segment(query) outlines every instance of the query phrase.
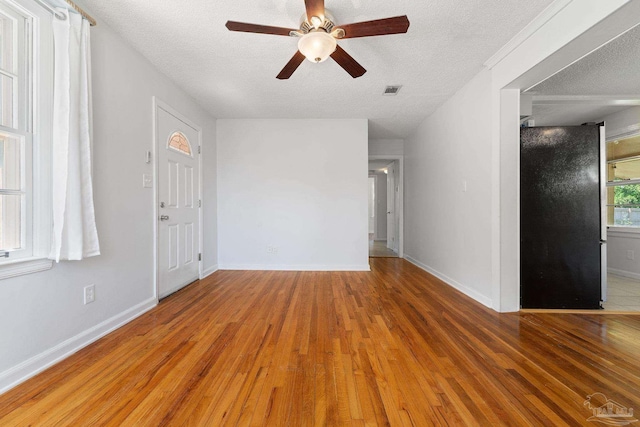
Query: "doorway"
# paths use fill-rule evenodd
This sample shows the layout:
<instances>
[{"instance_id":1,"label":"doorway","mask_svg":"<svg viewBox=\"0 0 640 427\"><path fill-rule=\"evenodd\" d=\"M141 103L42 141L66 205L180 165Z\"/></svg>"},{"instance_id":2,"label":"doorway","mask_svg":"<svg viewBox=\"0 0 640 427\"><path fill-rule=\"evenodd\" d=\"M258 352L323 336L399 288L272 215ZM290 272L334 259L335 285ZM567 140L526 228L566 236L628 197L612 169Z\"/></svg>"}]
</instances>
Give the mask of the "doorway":
<instances>
[{"instance_id":1,"label":"doorway","mask_svg":"<svg viewBox=\"0 0 640 427\"><path fill-rule=\"evenodd\" d=\"M376 184L375 186L376 179L375 175L370 175L368 182L368 217L369 221L368 226L368 232L370 236L375 235L376 223L376 208L375 210L376 202L376 197L375 193L376 189Z\"/></svg>"},{"instance_id":2,"label":"doorway","mask_svg":"<svg viewBox=\"0 0 640 427\"><path fill-rule=\"evenodd\" d=\"M603 306L606 311L629 312L640 312L640 266L636 259L636 253L640 253L640 132L635 131L632 135L618 136L611 135L608 139L606 146L607 186L606 201L607 239L609 251L607 251L608 281L606 300ZM632 110L640 120L640 107Z\"/></svg>"},{"instance_id":3,"label":"doorway","mask_svg":"<svg viewBox=\"0 0 640 427\"><path fill-rule=\"evenodd\" d=\"M403 256L403 242L402 233L403 221L402 156L369 156L369 179L373 189L370 188L370 200L373 205L370 210L370 221L373 225L373 230L369 232L369 257L386 257L395 258Z\"/></svg>"},{"instance_id":4,"label":"doorway","mask_svg":"<svg viewBox=\"0 0 640 427\"><path fill-rule=\"evenodd\" d=\"M520 310L520 267L521 263L520 250L520 128L522 116L528 114L521 109L521 93L556 75L600 47L623 34L640 23L640 2L591 2L586 14L583 2L563 2L550 8L536 19L510 44L484 64L491 70L492 165L496 166L492 179L492 206L495 220L492 224L492 270L494 279L491 291L493 308L500 312L516 312ZM608 100L616 104L624 99L618 96L600 95L590 100L583 96L556 96L553 102L558 105L581 98L585 104L595 99ZM598 88L599 84L591 84L591 88Z\"/></svg>"},{"instance_id":5,"label":"doorway","mask_svg":"<svg viewBox=\"0 0 640 427\"><path fill-rule=\"evenodd\" d=\"M602 191L600 209L602 255L599 263L602 267L602 307L607 311L640 312L640 268L635 260L636 248L640 249L640 173L640 85L636 77L640 69L640 50L637 46L640 41L640 26L636 26L563 70L524 91L521 95L520 115L525 127L535 125L538 129L568 125L577 126L584 124L604 122L600 159ZM583 223L579 232L574 232L573 236L584 235L586 216L578 219ZM578 281L572 292L572 296L576 296L578 287L583 287L587 281L583 279ZM581 268L576 268L571 271L583 273L595 266L586 264ZM523 249L532 246L524 243L525 228L520 228ZM525 296L524 279L521 275L521 302ZM523 254L521 258L521 273L525 268L527 261ZM578 151L572 150L570 154L573 159L577 159ZM525 192L522 188L520 193L522 198ZM527 213L522 209L521 218ZM577 172L586 172L584 167ZM578 251L573 251L571 255L577 255ZM581 251L587 246L582 244ZM580 256L583 261L588 257ZM606 63L601 62L606 57Z\"/></svg>"},{"instance_id":6,"label":"doorway","mask_svg":"<svg viewBox=\"0 0 640 427\"><path fill-rule=\"evenodd\" d=\"M201 243L200 234L201 226L200 209L201 205L200 188L200 161L201 129L179 113L160 101L154 100L156 171L155 177L156 191L156 252L155 257L157 294L159 298L164 298L198 279L200 275L201 253Z\"/></svg>"}]
</instances>

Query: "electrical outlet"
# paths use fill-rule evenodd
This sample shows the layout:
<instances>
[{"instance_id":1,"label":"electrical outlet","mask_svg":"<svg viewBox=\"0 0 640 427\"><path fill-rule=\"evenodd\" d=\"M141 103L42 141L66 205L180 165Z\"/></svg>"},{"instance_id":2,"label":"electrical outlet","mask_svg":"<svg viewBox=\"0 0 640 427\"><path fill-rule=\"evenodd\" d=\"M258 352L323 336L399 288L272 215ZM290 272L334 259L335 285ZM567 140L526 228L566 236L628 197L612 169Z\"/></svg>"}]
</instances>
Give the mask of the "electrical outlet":
<instances>
[{"instance_id":1,"label":"electrical outlet","mask_svg":"<svg viewBox=\"0 0 640 427\"><path fill-rule=\"evenodd\" d=\"M634 251L632 250L627 250L627 259L630 260L634 260L635 256Z\"/></svg>"},{"instance_id":2,"label":"electrical outlet","mask_svg":"<svg viewBox=\"0 0 640 427\"><path fill-rule=\"evenodd\" d=\"M153 178L151 175L147 174L143 174L143 188L153 188Z\"/></svg>"},{"instance_id":3,"label":"electrical outlet","mask_svg":"<svg viewBox=\"0 0 640 427\"><path fill-rule=\"evenodd\" d=\"M84 303L85 305L91 303L95 301L95 286L93 283L92 285L86 286L84 289Z\"/></svg>"},{"instance_id":4,"label":"electrical outlet","mask_svg":"<svg viewBox=\"0 0 640 427\"><path fill-rule=\"evenodd\" d=\"M266 249L267 253L273 254L277 254L278 252L278 248L274 246L270 245L268 245Z\"/></svg>"}]
</instances>

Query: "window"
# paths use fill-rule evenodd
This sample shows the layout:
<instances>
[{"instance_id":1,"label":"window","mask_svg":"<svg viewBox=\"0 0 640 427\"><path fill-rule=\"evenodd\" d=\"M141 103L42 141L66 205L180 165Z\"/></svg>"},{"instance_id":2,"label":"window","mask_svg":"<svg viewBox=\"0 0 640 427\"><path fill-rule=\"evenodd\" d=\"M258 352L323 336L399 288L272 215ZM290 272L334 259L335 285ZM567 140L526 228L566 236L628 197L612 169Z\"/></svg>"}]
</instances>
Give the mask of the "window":
<instances>
[{"instance_id":1,"label":"window","mask_svg":"<svg viewBox=\"0 0 640 427\"><path fill-rule=\"evenodd\" d=\"M30 19L18 10L3 4L0 10L0 76L2 80L0 84L0 127L0 255L9 258L18 258L31 255L31 242L28 235L30 230L31 212L27 206L28 196L31 192L31 188L26 178L25 167L30 170L30 163L27 158L31 151L33 135L30 120L30 101L28 95L31 80L29 58L31 33Z\"/></svg>"},{"instance_id":2,"label":"window","mask_svg":"<svg viewBox=\"0 0 640 427\"><path fill-rule=\"evenodd\" d=\"M191 146L188 140L184 134L180 132L175 132L169 137L168 147L176 151L180 152L189 156L191 156L192 151L191 150Z\"/></svg>"},{"instance_id":3,"label":"window","mask_svg":"<svg viewBox=\"0 0 640 427\"><path fill-rule=\"evenodd\" d=\"M607 189L608 224L612 226L635 227L640 227L640 136L609 142L607 146L607 172L608 176Z\"/></svg>"},{"instance_id":4,"label":"window","mask_svg":"<svg viewBox=\"0 0 640 427\"><path fill-rule=\"evenodd\" d=\"M34 2L26 0L0 0L0 279L51 267L51 262L43 259L48 255L51 224L49 210L50 202L49 175L51 124L51 78L52 74L51 15Z\"/></svg>"},{"instance_id":5,"label":"window","mask_svg":"<svg viewBox=\"0 0 640 427\"><path fill-rule=\"evenodd\" d=\"M24 155L24 137L13 135L7 132L0 132L0 252L8 255L12 252L25 249L25 228L23 224L23 215L27 192L21 172Z\"/></svg>"}]
</instances>

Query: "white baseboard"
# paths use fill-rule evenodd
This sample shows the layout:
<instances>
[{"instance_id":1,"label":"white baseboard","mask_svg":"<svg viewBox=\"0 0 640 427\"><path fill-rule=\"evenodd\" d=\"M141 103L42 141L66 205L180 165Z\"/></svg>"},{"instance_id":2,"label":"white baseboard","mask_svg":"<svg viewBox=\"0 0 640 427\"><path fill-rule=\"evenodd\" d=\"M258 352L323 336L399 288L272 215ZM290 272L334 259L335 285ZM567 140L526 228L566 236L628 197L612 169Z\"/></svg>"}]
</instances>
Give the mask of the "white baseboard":
<instances>
[{"instance_id":1,"label":"white baseboard","mask_svg":"<svg viewBox=\"0 0 640 427\"><path fill-rule=\"evenodd\" d=\"M359 265L267 265L245 264L220 264L219 269L222 270L240 270L285 271L370 271L369 264Z\"/></svg>"},{"instance_id":2,"label":"white baseboard","mask_svg":"<svg viewBox=\"0 0 640 427\"><path fill-rule=\"evenodd\" d=\"M629 272L624 270L620 270L611 268L608 268L607 271L609 274L613 274L614 275L619 276L640 280L640 275L639 273Z\"/></svg>"},{"instance_id":3,"label":"white baseboard","mask_svg":"<svg viewBox=\"0 0 640 427\"><path fill-rule=\"evenodd\" d=\"M218 266L217 264L208 268L203 271L201 276L200 279L203 279L209 276L219 270Z\"/></svg>"},{"instance_id":4,"label":"white baseboard","mask_svg":"<svg viewBox=\"0 0 640 427\"><path fill-rule=\"evenodd\" d=\"M430 267L407 254L403 254L405 259L413 264L438 278L450 286L454 288L489 308L493 309L493 305L491 299L464 285Z\"/></svg>"},{"instance_id":5,"label":"white baseboard","mask_svg":"<svg viewBox=\"0 0 640 427\"><path fill-rule=\"evenodd\" d=\"M146 312L157 305L157 299L153 297L87 330L15 366L4 372L0 373L0 394L5 392L73 354L111 332L127 323Z\"/></svg>"}]
</instances>

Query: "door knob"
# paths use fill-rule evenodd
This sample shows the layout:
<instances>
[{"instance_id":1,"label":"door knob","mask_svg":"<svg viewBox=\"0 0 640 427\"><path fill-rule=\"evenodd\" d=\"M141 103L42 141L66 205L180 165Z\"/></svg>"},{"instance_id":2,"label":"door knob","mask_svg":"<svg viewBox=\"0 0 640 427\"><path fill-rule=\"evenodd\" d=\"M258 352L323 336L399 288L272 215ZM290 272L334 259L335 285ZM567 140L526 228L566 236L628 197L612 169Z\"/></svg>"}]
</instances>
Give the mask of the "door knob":
<instances>
[{"instance_id":1,"label":"door knob","mask_svg":"<svg viewBox=\"0 0 640 427\"><path fill-rule=\"evenodd\" d=\"M167 215L161 215L159 219L161 220L159 221L164 221L169 220L169 216Z\"/></svg>"}]
</instances>

